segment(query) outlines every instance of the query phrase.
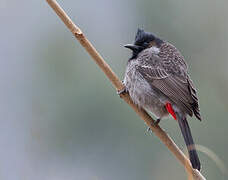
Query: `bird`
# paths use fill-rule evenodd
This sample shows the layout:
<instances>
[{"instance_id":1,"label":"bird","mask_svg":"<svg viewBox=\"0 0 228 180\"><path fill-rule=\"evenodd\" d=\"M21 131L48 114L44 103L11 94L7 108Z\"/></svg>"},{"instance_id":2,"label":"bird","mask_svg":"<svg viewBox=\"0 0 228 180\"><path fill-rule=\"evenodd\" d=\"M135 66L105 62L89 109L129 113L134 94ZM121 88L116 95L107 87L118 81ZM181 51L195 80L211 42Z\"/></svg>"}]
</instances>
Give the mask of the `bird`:
<instances>
[{"instance_id":1,"label":"bird","mask_svg":"<svg viewBox=\"0 0 228 180\"><path fill-rule=\"evenodd\" d=\"M166 117L170 114L178 123L188 150L189 158L193 168L200 171L201 165L195 146L187 119L187 116L194 116L201 121L201 117L198 98L196 89L188 73L188 67L183 56L175 46L168 42L161 39L152 33L146 32L142 29L139 28L136 34L134 43L125 45L124 47L132 50L132 55L127 62L123 83L125 88L118 93L128 92L134 103L139 107L151 112L155 115L157 119L154 123L158 124L162 118Z\"/></svg>"}]
</instances>

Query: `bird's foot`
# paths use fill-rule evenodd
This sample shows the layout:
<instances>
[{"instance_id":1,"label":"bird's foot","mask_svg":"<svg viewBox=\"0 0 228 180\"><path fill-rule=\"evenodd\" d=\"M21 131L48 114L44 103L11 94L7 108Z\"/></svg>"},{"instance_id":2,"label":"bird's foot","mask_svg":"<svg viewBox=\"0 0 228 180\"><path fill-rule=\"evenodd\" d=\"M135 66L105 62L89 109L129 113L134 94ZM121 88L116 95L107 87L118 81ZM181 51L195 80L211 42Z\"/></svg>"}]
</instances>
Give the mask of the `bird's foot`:
<instances>
[{"instance_id":1,"label":"bird's foot","mask_svg":"<svg viewBox=\"0 0 228 180\"><path fill-rule=\"evenodd\" d=\"M152 123L152 126L157 126L161 120L159 117L158 119L153 122L155 123ZM147 132L152 132L151 128L149 126L147 129Z\"/></svg>"},{"instance_id":2,"label":"bird's foot","mask_svg":"<svg viewBox=\"0 0 228 180\"><path fill-rule=\"evenodd\" d=\"M154 125L156 125L156 126L160 123L161 119L159 117L156 121L155 119Z\"/></svg>"},{"instance_id":3,"label":"bird's foot","mask_svg":"<svg viewBox=\"0 0 228 180\"><path fill-rule=\"evenodd\" d=\"M125 86L123 80L122 82L124 86L123 88L117 91L117 94L120 96L123 94L127 93L127 90Z\"/></svg>"},{"instance_id":4,"label":"bird's foot","mask_svg":"<svg viewBox=\"0 0 228 180\"><path fill-rule=\"evenodd\" d=\"M126 93L127 91L125 86L123 89L117 91L117 93L119 96Z\"/></svg>"},{"instance_id":5,"label":"bird's foot","mask_svg":"<svg viewBox=\"0 0 228 180\"><path fill-rule=\"evenodd\" d=\"M152 132L152 131L150 127L148 127L146 131L148 132Z\"/></svg>"},{"instance_id":6,"label":"bird's foot","mask_svg":"<svg viewBox=\"0 0 228 180\"><path fill-rule=\"evenodd\" d=\"M147 127L146 132L145 130L145 135L149 135L147 134L151 135L152 133L152 131L150 127Z\"/></svg>"},{"instance_id":7,"label":"bird's foot","mask_svg":"<svg viewBox=\"0 0 228 180\"><path fill-rule=\"evenodd\" d=\"M161 119L159 118L157 119L150 125L154 126L158 126L159 122L160 124ZM148 130L149 128L149 132L151 130L149 126Z\"/></svg>"}]
</instances>

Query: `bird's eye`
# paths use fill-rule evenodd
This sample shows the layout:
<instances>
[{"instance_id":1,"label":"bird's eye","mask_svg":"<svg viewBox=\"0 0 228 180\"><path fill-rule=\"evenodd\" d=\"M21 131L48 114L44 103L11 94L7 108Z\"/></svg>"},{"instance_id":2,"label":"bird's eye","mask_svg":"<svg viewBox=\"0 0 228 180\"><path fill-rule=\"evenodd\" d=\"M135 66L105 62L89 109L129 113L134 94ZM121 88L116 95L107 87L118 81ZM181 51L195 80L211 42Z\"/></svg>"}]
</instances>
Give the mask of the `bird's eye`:
<instances>
[{"instance_id":1,"label":"bird's eye","mask_svg":"<svg viewBox=\"0 0 228 180\"><path fill-rule=\"evenodd\" d=\"M143 45L144 47L148 47L149 45L149 43L148 42L144 42Z\"/></svg>"}]
</instances>

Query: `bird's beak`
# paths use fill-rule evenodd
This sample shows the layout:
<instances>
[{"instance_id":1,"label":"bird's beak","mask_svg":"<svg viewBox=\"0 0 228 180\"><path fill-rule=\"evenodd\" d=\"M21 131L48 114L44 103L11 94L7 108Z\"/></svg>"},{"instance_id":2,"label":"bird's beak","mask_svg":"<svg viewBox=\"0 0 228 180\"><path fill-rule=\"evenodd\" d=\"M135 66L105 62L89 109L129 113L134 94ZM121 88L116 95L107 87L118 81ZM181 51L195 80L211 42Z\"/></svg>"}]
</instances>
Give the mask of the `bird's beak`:
<instances>
[{"instance_id":1,"label":"bird's beak","mask_svg":"<svg viewBox=\"0 0 228 180\"><path fill-rule=\"evenodd\" d=\"M124 46L124 47L132 50L133 51L138 51L140 48L140 46L132 44L127 44L125 45Z\"/></svg>"}]
</instances>

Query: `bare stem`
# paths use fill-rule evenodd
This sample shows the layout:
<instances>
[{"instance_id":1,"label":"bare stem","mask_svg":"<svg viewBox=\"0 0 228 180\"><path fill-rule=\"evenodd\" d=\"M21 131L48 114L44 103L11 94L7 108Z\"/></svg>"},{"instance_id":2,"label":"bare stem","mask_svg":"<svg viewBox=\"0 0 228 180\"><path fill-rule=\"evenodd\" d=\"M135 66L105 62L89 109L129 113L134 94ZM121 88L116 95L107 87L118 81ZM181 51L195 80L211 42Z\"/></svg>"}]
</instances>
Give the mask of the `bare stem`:
<instances>
[{"instance_id":1,"label":"bare stem","mask_svg":"<svg viewBox=\"0 0 228 180\"><path fill-rule=\"evenodd\" d=\"M80 43L86 50L101 69L105 74L117 90L121 90L125 87L124 86L117 76L112 70L110 67L104 60L94 47L90 42L85 36L78 26L77 27L55 0L46 0L47 2L61 19L68 28L73 34ZM141 119L145 121L145 122L158 137L180 162L185 168L190 175L191 173L195 180L202 180L206 179L200 174L200 172L192 168L191 164L189 160L184 154L177 146L174 142L165 131L160 128L159 126L154 124L154 122L155 122L147 112L143 109L138 108L132 101L130 97L127 93L123 93L125 94L121 94L121 98L123 98L126 103L133 108L134 111L139 115Z\"/></svg>"}]
</instances>

